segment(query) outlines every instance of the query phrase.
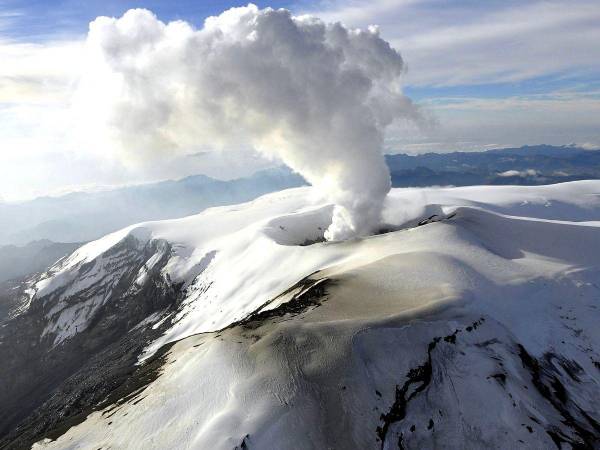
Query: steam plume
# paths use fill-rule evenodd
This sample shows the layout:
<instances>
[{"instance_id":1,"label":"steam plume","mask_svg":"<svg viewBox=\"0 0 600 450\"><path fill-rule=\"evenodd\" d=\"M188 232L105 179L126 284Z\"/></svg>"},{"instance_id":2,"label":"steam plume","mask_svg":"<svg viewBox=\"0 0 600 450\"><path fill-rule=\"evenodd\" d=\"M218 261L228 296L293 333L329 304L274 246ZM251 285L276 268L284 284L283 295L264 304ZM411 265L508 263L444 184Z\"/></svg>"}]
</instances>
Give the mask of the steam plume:
<instances>
[{"instance_id":1,"label":"steam plume","mask_svg":"<svg viewBox=\"0 0 600 450\"><path fill-rule=\"evenodd\" d=\"M390 176L382 154L383 131L395 118L416 118L416 109L400 90L399 78L403 70L403 58L379 36L375 26L365 30L349 29L338 23L328 24L309 16L294 17L288 10L259 9L251 4L207 19L201 30L181 21L163 23L147 10L130 10L119 19L100 17L91 23L87 43L90 71L81 83L80 96L95 111L86 118L96 126L100 124L129 159L152 159L166 150L180 151L207 144L219 147L250 145L264 154L277 157L325 194L336 205L332 223L326 233L326 239L337 240L372 232L379 224L383 201L390 188Z\"/></svg>"}]
</instances>

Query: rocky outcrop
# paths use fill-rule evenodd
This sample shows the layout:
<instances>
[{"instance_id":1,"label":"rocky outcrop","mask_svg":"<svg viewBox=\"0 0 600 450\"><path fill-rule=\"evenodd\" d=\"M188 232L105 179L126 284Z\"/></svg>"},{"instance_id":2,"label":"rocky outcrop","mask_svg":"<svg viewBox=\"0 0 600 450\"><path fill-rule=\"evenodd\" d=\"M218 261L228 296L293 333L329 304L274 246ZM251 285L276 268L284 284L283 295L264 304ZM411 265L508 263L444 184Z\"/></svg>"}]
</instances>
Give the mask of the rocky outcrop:
<instances>
[{"instance_id":1,"label":"rocky outcrop","mask_svg":"<svg viewBox=\"0 0 600 450\"><path fill-rule=\"evenodd\" d=\"M128 380L145 345L159 334L168 321L164 321L161 326L151 326L176 308L180 297L179 289L160 273L170 255L170 244L158 240L143 242L130 235L102 256L102 274L82 289L73 289L77 284L90 277L90 272L100 271L100 259L79 268L77 276L60 288L47 296L34 299L26 311L4 324L0 331L0 379L4 380L0 387L0 401L3 411L0 421L0 443L10 448L21 448L31 444L49 432L84 419L88 412ZM85 323L81 328L65 321L65 311L73 307L86 312ZM56 338L72 327L76 327L62 339ZM72 320L81 320L81 316L74 315ZM143 282L139 283L140 273L144 274Z\"/></svg>"}]
</instances>

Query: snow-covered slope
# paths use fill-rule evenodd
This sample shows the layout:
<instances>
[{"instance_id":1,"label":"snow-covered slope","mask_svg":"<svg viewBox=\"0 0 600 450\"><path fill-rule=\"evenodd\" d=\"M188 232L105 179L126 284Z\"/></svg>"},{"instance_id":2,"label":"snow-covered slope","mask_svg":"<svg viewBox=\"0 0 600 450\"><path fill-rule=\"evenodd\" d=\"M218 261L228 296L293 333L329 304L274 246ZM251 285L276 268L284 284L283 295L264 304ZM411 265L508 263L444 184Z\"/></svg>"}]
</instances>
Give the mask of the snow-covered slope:
<instances>
[{"instance_id":1,"label":"snow-covered slope","mask_svg":"<svg viewBox=\"0 0 600 450\"><path fill-rule=\"evenodd\" d=\"M113 283L120 278L120 260L128 251L114 252L115 244L133 238L141 246L153 240L167 242L174 248L162 274L175 283L183 283L186 290L184 306L174 320L176 324L160 342L164 343L197 333L218 330L241 318L297 281L318 270L338 264L364 265L373 260L400 253L406 247L405 236L377 237L346 243L322 243L315 246L301 245L320 240L331 218L331 207L311 198L309 188L300 188L268 195L247 204L209 209L204 213L178 220L144 223L127 228L85 246L50 271L35 285L36 297L41 299L67 286L60 299L67 299L87 290L92 283L102 279L104 298L92 297L70 309L62 308L62 301L48 314L53 319L47 332L55 332L57 343L74 333L74 326L83 331L94 313L94 304L107 298ZM599 220L600 197L594 191L600 191L599 182L579 182L545 187L482 187L451 189L396 189L390 196L385 218L391 229L400 229L416 225L415 221L437 214L441 217L455 212L457 207L469 206L471 210L461 209L461 216L486 219L494 224L504 223L503 218L489 219L489 215L473 212L481 209L502 214L537 219L566 220L571 217L581 221ZM162 256L162 252L151 256L142 268L136 279L137 286L144 282L144 273ZM82 275L81 268L91 263L95 266ZM439 251L439 244L428 237L427 241ZM580 225L596 225L580 221Z\"/></svg>"},{"instance_id":2,"label":"snow-covered slope","mask_svg":"<svg viewBox=\"0 0 600 450\"><path fill-rule=\"evenodd\" d=\"M331 219L332 209L305 187L268 195L247 204L212 209L184 219L138 224L82 247L35 282L30 292L30 307L43 311L41 339L58 349L93 331L111 304L137 298L149 283L174 287L174 302L154 308L135 328L158 331L146 337L133 379L145 379L122 400L105 403L54 441L46 440L35 445L44 448L318 448L550 448L554 446L593 448L600 444L600 332L597 327L600 310L600 182L592 181L540 187L492 187L396 189L389 195L381 235L343 242L322 242L322 236ZM145 377L147 368L159 364L158 377Z\"/></svg>"}]
</instances>

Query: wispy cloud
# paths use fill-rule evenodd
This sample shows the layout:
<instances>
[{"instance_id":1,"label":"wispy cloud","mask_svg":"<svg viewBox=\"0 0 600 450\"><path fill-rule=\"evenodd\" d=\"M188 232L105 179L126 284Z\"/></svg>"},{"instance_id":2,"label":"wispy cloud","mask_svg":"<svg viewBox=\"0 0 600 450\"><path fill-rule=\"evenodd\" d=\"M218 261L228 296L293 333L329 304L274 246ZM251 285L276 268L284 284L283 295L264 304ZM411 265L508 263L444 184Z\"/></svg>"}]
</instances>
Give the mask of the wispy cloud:
<instances>
[{"instance_id":1,"label":"wispy cloud","mask_svg":"<svg viewBox=\"0 0 600 450\"><path fill-rule=\"evenodd\" d=\"M593 148L600 139L600 134L597 123L600 116L600 97L597 92L584 93L580 92L558 91L541 94L517 96L482 98L478 97L441 97L423 100L422 105L434 113L438 120L438 126L424 133L419 130L399 130L390 134L388 147L393 151L409 149L415 152L449 150L479 150L490 147L530 145L542 143L565 145L575 142L586 144L586 148Z\"/></svg>"},{"instance_id":2,"label":"wispy cloud","mask_svg":"<svg viewBox=\"0 0 600 450\"><path fill-rule=\"evenodd\" d=\"M82 43L76 41L58 42L51 42L38 44L0 40L0 96L0 103L34 103L63 102L67 99L73 84L81 70L81 59Z\"/></svg>"},{"instance_id":3,"label":"wispy cloud","mask_svg":"<svg viewBox=\"0 0 600 450\"><path fill-rule=\"evenodd\" d=\"M596 0L562 0L519 2L512 1L460 2L449 2L441 0L405 1L376 0L355 2L349 7L342 2L324 3L314 11L332 20L340 20L351 25L362 26L366 23L379 24L384 37L392 42L404 55L409 67L406 82L412 85L451 85L516 81L549 74L582 69L600 71L600 26L600 9Z\"/></svg>"}]
</instances>

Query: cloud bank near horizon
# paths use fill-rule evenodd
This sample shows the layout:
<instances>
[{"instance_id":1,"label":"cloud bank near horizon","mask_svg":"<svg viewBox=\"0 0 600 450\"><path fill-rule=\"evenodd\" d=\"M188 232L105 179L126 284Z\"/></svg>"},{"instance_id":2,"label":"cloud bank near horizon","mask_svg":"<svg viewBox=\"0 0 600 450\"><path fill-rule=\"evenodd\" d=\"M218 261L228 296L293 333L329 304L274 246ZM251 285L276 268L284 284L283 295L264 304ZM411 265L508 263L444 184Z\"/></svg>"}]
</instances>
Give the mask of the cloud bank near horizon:
<instances>
[{"instance_id":1,"label":"cloud bank near horizon","mask_svg":"<svg viewBox=\"0 0 600 450\"><path fill-rule=\"evenodd\" d=\"M149 159L159 164L164 152L185 152L197 145L210 145L224 148L248 145L264 154L279 159L302 176L336 205L332 223L325 238L336 240L371 233L379 224L383 202L391 186L389 173L382 154L385 128L397 119L420 121L419 111L399 88L404 63L399 53L380 37L377 28L349 29L338 23L328 24L309 16L294 17L288 10L259 9L251 4L207 19L203 28L197 30L184 21L164 23L148 10L138 9L128 11L120 18L101 17L92 22L86 44L89 70L82 79L78 99L85 125L85 134L108 148L116 148L127 160ZM109 135L109 143L98 139Z\"/></svg>"}]
</instances>

